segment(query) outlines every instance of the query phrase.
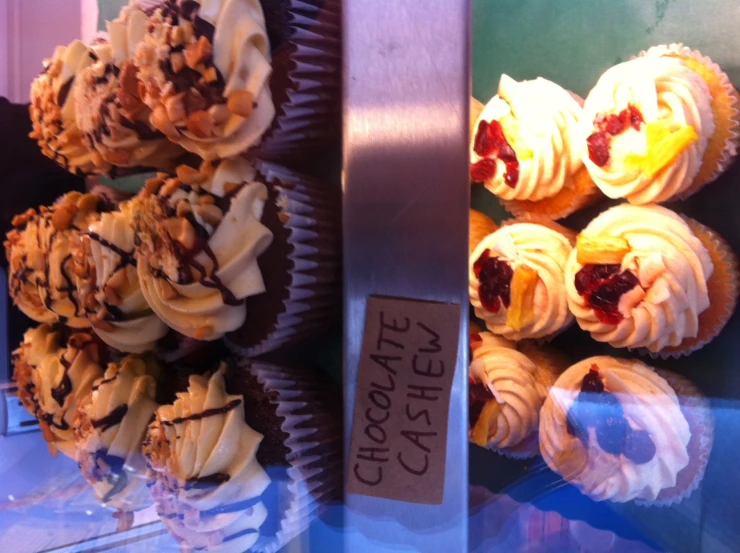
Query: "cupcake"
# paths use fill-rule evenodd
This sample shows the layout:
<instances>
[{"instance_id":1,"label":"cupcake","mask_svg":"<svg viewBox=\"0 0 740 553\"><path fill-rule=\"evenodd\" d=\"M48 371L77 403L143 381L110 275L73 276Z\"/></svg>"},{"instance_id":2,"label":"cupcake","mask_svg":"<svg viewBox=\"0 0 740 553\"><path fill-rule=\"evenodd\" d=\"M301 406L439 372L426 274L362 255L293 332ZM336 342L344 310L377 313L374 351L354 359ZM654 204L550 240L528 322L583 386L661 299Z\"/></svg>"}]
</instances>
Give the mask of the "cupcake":
<instances>
[{"instance_id":1,"label":"cupcake","mask_svg":"<svg viewBox=\"0 0 740 553\"><path fill-rule=\"evenodd\" d=\"M321 386L305 378L274 367L246 363L227 375L224 365L210 376L191 375L187 391L179 392L174 404L160 407L148 430L144 451L150 470L151 493L163 523L184 550L202 549L209 551L277 551L306 528L320 505L336 493L336 474L341 471L341 422L323 411Z\"/></svg>"},{"instance_id":2,"label":"cupcake","mask_svg":"<svg viewBox=\"0 0 740 553\"><path fill-rule=\"evenodd\" d=\"M152 111L151 123L171 140L206 160L230 158L249 150L255 151L263 158L286 151L298 150L327 135L331 128L326 110L333 109L326 101L335 94L338 86L337 78L338 32L333 26L337 7L327 2L267 2L267 15L273 20L268 24L260 2L252 0L242 2L226 0L209 3L168 0L149 15L146 32L134 58L142 88L142 98Z\"/></svg>"},{"instance_id":3,"label":"cupcake","mask_svg":"<svg viewBox=\"0 0 740 553\"><path fill-rule=\"evenodd\" d=\"M736 102L737 95L725 74L712 61L684 48L657 47L643 56L615 66L604 73L588 96L584 105L584 135L587 139L583 149L583 159L591 177L604 194L611 198L624 198L634 204L660 203L677 199L684 199L715 178L726 169L735 154L738 125Z\"/></svg>"},{"instance_id":4,"label":"cupcake","mask_svg":"<svg viewBox=\"0 0 740 553\"><path fill-rule=\"evenodd\" d=\"M638 361L593 356L568 368L557 380L542 408L539 428L541 452L549 467L594 500L621 502L636 500L648 505L665 505L677 502L686 497L697 487L704 473L712 443L714 423L708 402L684 379L666 371L660 374Z\"/></svg>"},{"instance_id":5,"label":"cupcake","mask_svg":"<svg viewBox=\"0 0 740 553\"><path fill-rule=\"evenodd\" d=\"M104 375L100 364L103 351L91 333L79 331L66 337L48 325L43 325L37 329L27 332L22 345L14 354L15 377L26 398L23 402L26 407L31 405L52 453L60 451L71 458L75 458L74 420L78 410L86 401L92 392L93 382ZM27 376L30 372L30 383Z\"/></svg>"},{"instance_id":6,"label":"cupcake","mask_svg":"<svg viewBox=\"0 0 740 553\"><path fill-rule=\"evenodd\" d=\"M572 249L568 230L552 222L530 219L506 223L498 230L484 238L471 254L469 265L469 296L477 317L483 320L488 330L507 339L516 341L529 338L550 339L569 325L574 318L568 309L564 278L565 265Z\"/></svg>"},{"instance_id":7,"label":"cupcake","mask_svg":"<svg viewBox=\"0 0 740 553\"><path fill-rule=\"evenodd\" d=\"M90 326L84 306L80 300L75 283L74 245L79 238L80 230L100 218L101 211L111 209L108 203L95 195L71 192L66 194L50 207L42 207L38 213L30 210L14 219L14 229L8 233L5 248L9 264L9 293L14 302L24 313L37 322L61 322L73 328L85 328Z\"/></svg>"},{"instance_id":8,"label":"cupcake","mask_svg":"<svg viewBox=\"0 0 740 553\"><path fill-rule=\"evenodd\" d=\"M140 353L153 349L156 342L167 333L168 327L156 316L147 303L140 285L134 254L135 241L133 203L129 201L120 204L118 210L103 214L81 232L74 252L76 280L79 298L86 309L88 318L93 322L93 330L107 344L120 351Z\"/></svg>"},{"instance_id":9,"label":"cupcake","mask_svg":"<svg viewBox=\"0 0 740 553\"><path fill-rule=\"evenodd\" d=\"M146 508L152 501L145 481L146 465L142 453L142 445L147 428L158 406L155 399L156 385L155 378L159 371L158 365L151 359L128 355L118 363L110 363L104 374L94 382L91 393L79 407L74 423L76 443L76 459L85 478L93 487L96 497L106 506L122 512L130 512Z\"/></svg>"},{"instance_id":10,"label":"cupcake","mask_svg":"<svg viewBox=\"0 0 740 553\"><path fill-rule=\"evenodd\" d=\"M580 125L583 113L579 99L553 82L540 78L529 81L518 82L502 74L497 95L488 102L475 123L474 136L471 141L471 177L474 182L482 182L486 188L498 197L505 208L516 216L526 213L535 213L555 219L562 218L593 202L598 196L598 190L584 168L579 147Z\"/></svg>"},{"instance_id":11,"label":"cupcake","mask_svg":"<svg viewBox=\"0 0 740 553\"><path fill-rule=\"evenodd\" d=\"M734 311L737 301L737 258L727 243L712 231L695 221L658 206L633 206L624 204L612 208L598 216L579 235L576 249L572 252L567 264L565 278L569 306L580 326L596 340L617 347L638 348L663 357L685 355L704 346L720 332Z\"/></svg>"},{"instance_id":12,"label":"cupcake","mask_svg":"<svg viewBox=\"0 0 740 553\"><path fill-rule=\"evenodd\" d=\"M44 70L34 80L31 87L31 103L29 111L33 127L30 137L37 141L44 155L54 160L72 173L83 175L107 171L110 167L97 152L89 148L77 123L76 89L80 86L80 73L86 68L94 64L97 59L95 48L88 47L78 39L66 46L58 46L52 57L44 61Z\"/></svg>"},{"instance_id":13,"label":"cupcake","mask_svg":"<svg viewBox=\"0 0 740 553\"><path fill-rule=\"evenodd\" d=\"M132 59L137 45L146 32L147 18L143 11L132 6L127 8L117 20L108 24L110 43L98 44L96 51L98 58L96 62L82 71L78 78L80 82L76 89L77 119L80 130L84 133L90 149L95 151L108 163L116 167L172 169L176 164L174 160L183 155L183 150L176 144L170 141L150 123L150 110L142 100L136 68Z\"/></svg>"},{"instance_id":14,"label":"cupcake","mask_svg":"<svg viewBox=\"0 0 740 553\"><path fill-rule=\"evenodd\" d=\"M472 359L469 372L469 389L470 441L516 459L539 455L538 439L539 413L550 388L567 364L557 353L532 344L517 344L487 332L471 333L470 340Z\"/></svg>"},{"instance_id":15,"label":"cupcake","mask_svg":"<svg viewBox=\"0 0 740 553\"><path fill-rule=\"evenodd\" d=\"M498 226L493 220L483 213L476 210L470 209L469 238L470 253L472 253L480 242L487 236L498 230Z\"/></svg>"},{"instance_id":16,"label":"cupcake","mask_svg":"<svg viewBox=\"0 0 740 553\"><path fill-rule=\"evenodd\" d=\"M276 166L260 161L254 167L241 158L221 162L215 169L206 161L199 172L183 166L178 169L178 177L151 180L134 201L134 222L139 244L136 250L137 268L142 291L147 302L162 321L184 336L198 340L213 341L227 334L232 346L248 355L255 355L320 331L338 310L337 286L339 275L338 209L332 194L323 192L312 182Z\"/></svg>"}]
</instances>

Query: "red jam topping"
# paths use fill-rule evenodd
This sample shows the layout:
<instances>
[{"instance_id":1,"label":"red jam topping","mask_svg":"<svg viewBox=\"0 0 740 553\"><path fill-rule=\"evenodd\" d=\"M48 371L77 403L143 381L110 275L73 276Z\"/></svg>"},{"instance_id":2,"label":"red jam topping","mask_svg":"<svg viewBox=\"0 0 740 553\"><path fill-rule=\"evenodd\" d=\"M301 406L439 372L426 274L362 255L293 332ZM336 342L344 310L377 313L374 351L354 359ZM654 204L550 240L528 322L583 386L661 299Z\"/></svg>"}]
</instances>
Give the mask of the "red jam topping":
<instances>
[{"instance_id":1,"label":"red jam topping","mask_svg":"<svg viewBox=\"0 0 740 553\"><path fill-rule=\"evenodd\" d=\"M514 189L519 179L519 163L515 152L505 137L501 124L496 119L489 123L484 120L480 122L475 138L473 149L475 153L484 159L472 165L471 170L471 176L474 181L479 182L489 180L495 176L495 159L497 158L504 162L506 169L504 180L507 186ZM491 164L480 165L485 161Z\"/></svg>"},{"instance_id":2,"label":"red jam topping","mask_svg":"<svg viewBox=\"0 0 740 553\"><path fill-rule=\"evenodd\" d=\"M500 309L501 303L508 308L510 301L510 287L513 276L513 270L508 264L495 257L490 257L490 250L486 249L473 266L474 272L479 281L479 296L483 307L488 311L492 313L497 313Z\"/></svg>"},{"instance_id":3,"label":"red jam topping","mask_svg":"<svg viewBox=\"0 0 740 553\"><path fill-rule=\"evenodd\" d=\"M575 287L580 296L585 297L587 305L593 309L599 321L605 324L617 324L622 321L623 317L618 308L621 296L639 285L639 279L630 271L619 272L620 265L601 265L587 264L575 275Z\"/></svg>"},{"instance_id":4,"label":"red jam topping","mask_svg":"<svg viewBox=\"0 0 740 553\"><path fill-rule=\"evenodd\" d=\"M598 130L589 136L587 141L589 157L597 166L602 167L609 163L610 157L610 153L609 149L611 137L616 136L622 133L630 127L639 131L644 120L642 115L638 108L630 104L618 114L613 114L606 116L600 115L595 119L594 124Z\"/></svg>"},{"instance_id":5,"label":"red jam topping","mask_svg":"<svg viewBox=\"0 0 740 553\"><path fill-rule=\"evenodd\" d=\"M636 464L643 464L651 461L657 450L648 433L642 430L633 430L625 418L622 406L615 395L606 391L600 376L598 365L593 365L582 381L581 390L568 412L566 419L567 432L585 444L589 442L589 428L594 426L597 441L600 448L607 453L614 455L624 454L626 458Z\"/></svg>"}]
</instances>

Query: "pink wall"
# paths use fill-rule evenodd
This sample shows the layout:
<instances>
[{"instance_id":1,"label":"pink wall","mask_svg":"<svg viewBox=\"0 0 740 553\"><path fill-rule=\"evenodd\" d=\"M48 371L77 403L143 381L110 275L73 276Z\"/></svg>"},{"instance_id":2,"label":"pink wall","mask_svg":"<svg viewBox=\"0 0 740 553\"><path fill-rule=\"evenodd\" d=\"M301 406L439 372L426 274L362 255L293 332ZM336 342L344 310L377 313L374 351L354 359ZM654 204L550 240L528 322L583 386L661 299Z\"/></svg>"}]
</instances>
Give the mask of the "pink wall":
<instances>
[{"instance_id":1,"label":"pink wall","mask_svg":"<svg viewBox=\"0 0 740 553\"><path fill-rule=\"evenodd\" d=\"M41 69L43 59L51 55L56 45L65 44L81 36L82 9L80 0L1 0L0 5L0 95L9 97L12 101L21 102L28 101L28 93L31 82Z\"/></svg>"}]
</instances>

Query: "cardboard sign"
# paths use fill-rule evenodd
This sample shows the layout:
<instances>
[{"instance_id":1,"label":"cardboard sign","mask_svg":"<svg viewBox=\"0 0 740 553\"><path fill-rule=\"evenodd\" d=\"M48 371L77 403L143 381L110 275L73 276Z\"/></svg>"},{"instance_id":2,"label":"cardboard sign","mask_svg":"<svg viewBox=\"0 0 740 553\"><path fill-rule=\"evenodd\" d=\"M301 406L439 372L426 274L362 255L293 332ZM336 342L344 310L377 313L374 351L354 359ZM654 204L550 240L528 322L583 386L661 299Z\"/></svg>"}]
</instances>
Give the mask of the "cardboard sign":
<instances>
[{"instance_id":1,"label":"cardboard sign","mask_svg":"<svg viewBox=\"0 0 740 553\"><path fill-rule=\"evenodd\" d=\"M458 351L460 316L460 305L435 303L392 298L370 297L368 301L365 329L356 394L347 482L347 492L423 504L439 504L443 503L449 404Z\"/></svg>"}]
</instances>

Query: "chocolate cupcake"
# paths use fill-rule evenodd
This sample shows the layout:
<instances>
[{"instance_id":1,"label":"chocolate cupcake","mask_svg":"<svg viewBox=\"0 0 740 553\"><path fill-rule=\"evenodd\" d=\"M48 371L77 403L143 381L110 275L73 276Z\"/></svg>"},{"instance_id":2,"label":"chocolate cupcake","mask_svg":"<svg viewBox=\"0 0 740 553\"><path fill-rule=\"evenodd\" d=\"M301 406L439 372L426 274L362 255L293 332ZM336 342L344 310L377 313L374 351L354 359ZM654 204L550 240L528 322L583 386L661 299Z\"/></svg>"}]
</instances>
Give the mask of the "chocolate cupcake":
<instances>
[{"instance_id":1,"label":"chocolate cupcake","mask_svg":"<svg viewBox=\"0 0 740 553\"><path fill-rule=\"evenodd\" d=\"M74 421L76 444L76 459L85 478L92 486L96 497L106 506L125 513L142 509L150 505L152 501L145 480L146 466L141 450L146 430L158 406L155 400L156 386L155 378L161 369L151 357L128 356L117 363L110 363L103 376L94 382L91 393L80 407Z\"/></svg>"},{"instance_id":2,"label":"chocolate cupcake","mask_svg":"<svg viewBox=\"0 0 740 553\"><path fill-rule=\"evenodd\" d=\"M76 88L77 120L80 130L84 133L90 149L95 151L108 163L116 167L172 169L175 165L174 160L183 154L183 150L150 125L150 111L140 96L137 69L132 61L134 51L146 31L147 19L145 13L134 6L127 6L116 21L107 23L111 42L96 47L97 61L80 73Z\"/></svg>"},{"instance_id":3,"label":"chocolate cupcake","mask_svg":"<svg viewBox=\"0 0 740 553\"><path fill-rule=\"evenodd\" d=\"M9 292L14 304L32 319L38 322L61 322L72 328L86 328L90 326L84 306L81 301L75 284L74 251L81 230L99 219L103 211L109 210L113 207L96 195L71 192L66 194L50 207L41 207L39 213L31 209L14 219L14 229L8 233L5 248L9 264Z\"/></svg>"},{"instance_id":4,"label":"chocolate cupcake","mask_svg":"<svg viewBox=\"0 0 740 553\"><path fill-rule=\"evenodd\" d=\"M338 61L339 57L338 6L328 2L259 2L255 0L224 0L212 3L168 0L149 12L146 32L134 58L142 88L142 98L152 111L151 123L173 141L206 160L229 158L250 150L263 158L304 153L337 136Z\"/></svg>"},{"instance_id":5,"label":"chocolate cupcake","mask_svg":"<svg viewBox=\"0 0 740 553\"><path fill-rule=\"evenodd\" d=\"M15 379L23 390L23 404L38 418L41 429L52 453L59 451L75 459L75 446L74 421L78 410L91 394L94 381L102 376L101 355L106 354L90 332L76 332L71 335L62 328L57 329L46 324L27 333L19 349L14 352Z\"/></svg>"},{"instance_id":6,"label":"chocolate cupcake","mask_svg":"<svg viewBox=\"0 0 740 553\"><path fill-rule=\"evenodd\" d=\"M267 351L321 329L335 312L338 275L338 224L332 196L318 190L315 184L276 166L261 162L254 167L241 158L222 162L215 168L206 162L199 172L184 166L178 168L178 177L152 179L134 201L138 272L144 296L155 313L169 326L184 336L198 340L213 341L227 334L236 347L252 355Z\"/></svg>"},{"instance_id":7,"label":"chocolate cupcake","mask_svg":"<svg viewBox=\"0 0 740 553\"><path fill-rule=\"evenodd\" d=\"M180 392L174 404L160 407L149 429L144 449L150 468L150 483L157 510L165 525L184 550L203 549L210 551L276 551L305 529L321 504L336 495L341 459L339 418L330 416L323 404L322 386L284 369L246 363L227 372L225 364L210 376L191 376L187 391Z\"/></svg>"}]
</instances>

